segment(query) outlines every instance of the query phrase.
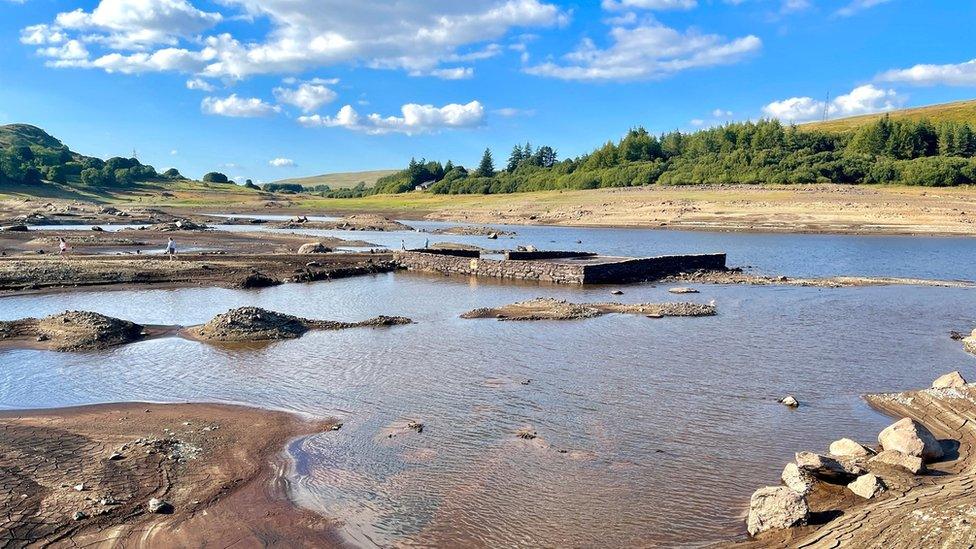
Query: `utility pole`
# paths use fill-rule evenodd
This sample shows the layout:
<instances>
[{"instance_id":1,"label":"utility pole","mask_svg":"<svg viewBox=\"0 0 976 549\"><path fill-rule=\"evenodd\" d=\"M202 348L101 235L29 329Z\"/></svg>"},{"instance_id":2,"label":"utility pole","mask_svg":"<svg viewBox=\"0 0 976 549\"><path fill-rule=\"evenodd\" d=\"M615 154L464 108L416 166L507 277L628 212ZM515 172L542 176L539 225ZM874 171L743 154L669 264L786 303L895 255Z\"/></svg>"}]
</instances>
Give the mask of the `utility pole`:
<instances>
[{"instance_id":1,"label":"utility pole","mask_svg":"<svg viewBox=\"0 0 976 549\"><path fill-rule=\"evenodd\" d=\"M132 158L138 160L137 150L134 147L132 153Z\"/></svg>"},{"instance_id":2,"label":"utility pole","mask_svg":"<svg viewBox=\"0 0 976 549\"><path fill-rule=\"evenodd\" d=\"M826 97L824 104L823 115L823 121L826 122L828 118L828 112L830 100L830 94L831 93L827 92Z\"/></svg>"}]
</instances>

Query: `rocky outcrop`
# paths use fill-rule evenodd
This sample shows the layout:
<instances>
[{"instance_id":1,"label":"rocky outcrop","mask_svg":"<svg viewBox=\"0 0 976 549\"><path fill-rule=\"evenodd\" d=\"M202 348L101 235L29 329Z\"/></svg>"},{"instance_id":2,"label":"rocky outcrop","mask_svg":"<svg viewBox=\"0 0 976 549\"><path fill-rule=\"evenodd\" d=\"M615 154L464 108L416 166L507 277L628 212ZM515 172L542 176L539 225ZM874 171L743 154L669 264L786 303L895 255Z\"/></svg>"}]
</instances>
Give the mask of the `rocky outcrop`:
<instances>
[{"instance_id":1,"label":"rocky outcrop","mask_svg":"<svg viewBox=\"0 0 976 549\"><path fill-rule=\"evenodd\" d=\"M56 351L76 351L99 350L136 341L142 338L144 327L135 323L87 311L69 311L41 319L30 318L0 323L0 339L33 338L44 346Z\"/></svg>"},{"instance_id":2,"label":"rocky outcrop","mask_svg":"<svg viewBox=\"0 0 976 549\"><path fill-rule=\"evenodd\" d=\"M829 447L829 454L836 456L867 457L873 455L873 451L857 442L848 438L843 438L831 443Z\"/></svg>"},{"instance_id":3,"label":"rocky outcrop","mask_svg":"<svg viewBox=\"0 0 976 549\"><path fill-rule=\"evenodd\" d=\"M820 479L835 482L846 482L864 473L864 469L855 459L835 457L809 452L798 452L795 456L795 462L799 468Z\"/></svg>"},{"instance_id":4,"label":"rocky outcrop","mask_svg":"<svg viewBox=\"0 0 976 549\"><path fill-rule=\"evenodd\" d=\"M243 289L253 289L271 287L282 284L282 281L264 274L257 271L253 271L244 277L238 284L239 287Z\"/></svg>"},{"instance_id":5,"label":"rocky outcrop","mask_svg":"<svg viewBox=\"0 0 976 549\"><path fill-rule=\"evenodd\" d=\"M753 536L769 530L788 528L805 525L809 517L809 507L804 496L789 488L781 486L777 487L765 487L758 490L751 496L747 525L748 533Z\"/></svg>"},{"instance_id":6,"label":"rocky outcrop","mask_svg":"<svg viewBox=\"0 0 976 549\"><path fill-rule=\"evenodd\" d=\"M870 499L884 492L886 488L882 480L874 474L869 473L859 477L853 482L848 484L848 488L855 494L866 499Z\"/></svg>"},{"instance_id":7,"label":"rocky outcrop","mask_svg":"<svg viewBox=\"0 0 976 549\"><path fill-rule=\"evenodd\" d=\"M889 466L901 468L913 474L918 474L926 469L921 458L917 456L913 456L904 454L895 450L885 450L868 460L868 464L884 464Z\"/></svg>"},{"instance_id":8,"label":"rocky outcrop","mask_svg":"<svg viewBox=\"0 0 976 549\"><path fill-rule=\"evenodd\" d=\"M786 465L781 475L782 482L789 488L802 495L806 495L811 492L816 481L815 477L805 470L800 468L796 463L792 462Z\"/></svg>"},{"instance_id":9,"label":"rocky outcrop","mask_svg":"<svg viewBox=\"0 0 976 549\"><path fill-rule=\"evenodd\" d=\"M311 242L303 245L299 247L298 252L300 254L314 254L329 253L333 251L333 250L321 242Z\"/></svg>"},{"instance_id":10,"label":"rocky outcrop","mask_svg":"<svg viewBox=\"0 0 976 549\"><path fill-rule=\"evenodd\" d=\"M580 304L552 298L538 298L499 307L474 309L460 316L466 319L489 318L510 321L558 320L575 320L589 318L611 313L644 315L655 318L667 316L712 316L716 314L716 308L712 305L693 303L652 303L632 304L610 303L588 303Z\"/></svg>"},{"instance_id":11,"label":"rocky outcrop","mask_svg":"<svg viewBox=\"0 0 976 549\"><path fill-rule=\"evenodd\" d=\"M242 307L216 316L204 325L187 329L191 334L198 338L211 341L233 342L268 341L299 338L311 329L333 330L362 327L373 327L409 324L412 320L402 317L379 316L362 322L344 322L307 319L254 307Z\"/></svg>"},{"instance_id":12,"label":"rocky outcrop","mask_svg":"<svg viewBox=\"0 0 976 549\"><path fill-rule=\"evenodd\" d=\"M906 455L920 457L925 462L936 461L944 455L941 445L928 429L916 421L910 418L903 418L885 429L878 435L878 440L884 450L894 450Z\"/></svg>"},{"instance_id":13,"label":"rocky outcrop","mask_svg":"<svg viewBox=\"0 0 976 549\"><path fill-rule=\"evenodd\" d=\"M953 371L938 378L933 382L932 387L934 389L940 389L960 387L965 386L967 382L958 371Z\"/></svg>"}]
</instances>

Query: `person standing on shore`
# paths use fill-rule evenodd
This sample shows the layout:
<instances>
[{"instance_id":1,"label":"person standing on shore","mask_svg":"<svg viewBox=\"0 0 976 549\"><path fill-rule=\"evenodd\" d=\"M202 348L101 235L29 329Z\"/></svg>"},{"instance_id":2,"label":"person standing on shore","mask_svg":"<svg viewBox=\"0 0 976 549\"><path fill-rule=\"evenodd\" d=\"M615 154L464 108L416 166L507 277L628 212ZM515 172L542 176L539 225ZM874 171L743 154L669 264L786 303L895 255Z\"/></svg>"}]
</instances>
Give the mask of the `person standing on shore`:
<instances>
[{"instance_id":1,"label":"person standing on shore","mask_svg":"<svg viewBox=\"0 0 976 549\"><path fill-rule=\"evenodd\" d=\"M59 256L63 257L67 257L67 252L69 248L64 238L60 236L58 237L59 243Z\"/></svg>"},{"instance_id":2,"label":"person standing on shore","mask_svg":"<svg viewBox=\"0 0 976 549\"><path fill-rule=\"evenodd\" d=\"M176 248L175 242L172 237L169 237L166 249L165 254L169 255L169 258L171 261L175 259L177 253Z\"/></svg>"}]
</instances>

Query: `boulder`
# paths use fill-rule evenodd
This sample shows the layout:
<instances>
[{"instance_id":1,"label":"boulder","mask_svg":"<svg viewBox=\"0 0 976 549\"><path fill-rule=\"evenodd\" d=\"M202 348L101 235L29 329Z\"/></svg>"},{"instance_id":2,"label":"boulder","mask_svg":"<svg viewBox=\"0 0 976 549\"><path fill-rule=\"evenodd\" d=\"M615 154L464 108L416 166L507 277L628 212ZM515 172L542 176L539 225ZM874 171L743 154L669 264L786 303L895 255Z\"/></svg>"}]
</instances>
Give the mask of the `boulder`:
<instances>
[{"instance_id":1,"label":"boulder","mask_svg":"<svg viewBox=\"0 0 976 549\"><path fill-rule=\"evenodd\" d=\"M788 528L805 525L809 517L809 507L804 496L787 487L778 486L776 487L765 487L758 490L751 496L747 525L747 529L750 535L754 536L767 530Z\"/></svg>"},{"instance_id":2,"label":"boulder","mask_svg":"<svg viewBox=\"0 0 976 549\"><path fill-rule=\"evenodd\" d=\"M790 462L786 465L782 473L781 478L782 482L789 488L802 495L807 495L811 491L816 480L810 473L802 469L795 463Z\"/></svg>"},{"instance_id":3,"label":"boulder","mask_svg":"<svg viewBox=\"0 0 976 549\"><path fill-rule=\"evenodd\" d=\"M829 481L842 481L846 482L866 472L854 459L838 459L834 457L808 452L798 452L795 456L795 462L799 468L818 478Z\"/></svg>"},{"instance_id":4,"label":"boulder","mask_svg":"<svg viewBox=\"0 0 976 549\"><path fill-rule=\"evenodd\" d=\"M913 474L918 474L925 469L922 459L920 457L907 455L894 450L884 450L868 460L869 465L879 463L904 469Z\"/></svg>"},{"instance_id":5,"label":"boulder","mask_svg":"<svg viewBox=\"0 0 976 549\"><path fill-rule=\"evenodd\" d=\"M886 487L880 478L870 472L859 477L853 482L848 484L848 488L855 494L866 499L871 499L885 491Z\"/></svg>"},{"instance_id":6,"label":"boulder","mask_svg":"<svg viewBox=\"0 0 976 549\"><path fill-rule=\"evenodd\" d=\"M874 452L868 448L853 440L848 438L843 438L831 443L829 447L829 454L836 456L849 456L864 457L872 455Z\"/></svg>"},{"instance_id":7,"label":"boulder","mask_svg":"<svg viewBox=\"0 0 976 549\"><path fill-rule=\"evenodd\" d=\"M311 243L306 243L299 247L298 252L300 254L308 254L329 253L333 251L332 249L326 246L321 242L313 242Z\"/></svg>"},{"instance_id":8,"label":"boulder","mask_svg":"<svg viewBox=\"0 0 976 549\"><path fill-rule=\"evenodd\" d=\"M0 231L9 232L26 232L30 229L25 225L19 224L17 225L8 226L4 227L0 227Z\"/></svg>"},{"instance_id":9,"label":"boulder","mask_svg":"<svg viewBox=\"0 0 976 549\"><path fill-rule=\"evenodd\" d=\"M932 389L941 389L966 386L967 382L958 371L954 371L941 376L934 381L932 385Z\"/></svg>"},{"instance_id":10,"label":"boulder","mask_svg":"<svg viewBox=\"0 0 976 549\"><path fill-rule=\"evenodd\" d=\"M691 294L700 293L697 289L685 287L675 287L668 290L670 293L679 294Z\"/></svg>"},{"instance_id":11,"label":"boulder","mask_svg":"<svg viewBox=\"0 0 976 549\"><path fill-rule=\"evenodd\" d=\"M974 329L971 335L963 339L964 349L971 353L976 354L976 329Z\"/></svg>"},{"instance_id":12,"label":"boulder","mask_svg":"<svg viewBox=\"0 0 976 549\"><path fill-rule=\"evenodd\" d=\"M938 441L927 428L910 418L904 418L882 430L878 437L879 442L885 450L895 450L907 455L921 457L925 463L939 459L943 456L943 451Z\"/></svg>"},{"instance_id":13,"label":"boulder","mask_svg":"<svg viewBox=\"0 0 976 549\"><path fill-rule=\"evenodd\" d=\"M173 512L173 506L169 502L155 498L153 498L148 501L147 506L148 512L156 514L167 514Z\"/></svg>"},{"instance_id":14,"label":"boulder","mask_svg":"<svg viewBox=\"0 0 976 549\"><path fill-rule=\"evenodd\" d=\"M787 396L779 400L780 403L790 408L797 408L799 405L799 403L795 397L791 395L787 395Z\"/></svg>"},{"instance_id":15,"label":"boulder","mask_svg":"<svg viewBox=\"0 0 976 549\"><path fill-rule=\"evenodd\" d=\"M254 271L245 276L238 284L239 287L245 289L253 289L271 287L283 284L280 280L266 275L260 272Z\"/></svg>"}]
</instances>

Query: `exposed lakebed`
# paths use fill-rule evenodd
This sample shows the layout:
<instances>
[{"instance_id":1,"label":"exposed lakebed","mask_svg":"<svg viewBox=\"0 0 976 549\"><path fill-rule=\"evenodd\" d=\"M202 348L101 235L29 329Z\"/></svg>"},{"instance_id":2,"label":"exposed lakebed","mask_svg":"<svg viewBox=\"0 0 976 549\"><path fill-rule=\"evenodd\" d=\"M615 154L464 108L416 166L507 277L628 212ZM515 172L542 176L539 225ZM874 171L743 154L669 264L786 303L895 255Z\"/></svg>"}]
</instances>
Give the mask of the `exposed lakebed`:
<instances>
[{"instance_id":1,"label":"exposed lakebed","mask_svg":"<svg viewBox=\"0 0 976 549\"><path fill-rule=\"evenodd\" d=\"M143 400L235 401L341 418L343 429L312 437L291 449L297 460L295 498L306 506L341 520L343 534L361 545L654 545L718 541L743 532L742 514L755 487L776 483L783 464L799 449L820 449L841 436L869 441L891 421L872 411L858 395L926 386L939 375L976 364L947 333L976 326L976 290L904 286L837 289L698 285L701 294L681 297L681 301L717 302L717 317L649 319L639 315L610 315L576 321L504 322L460 319L461 312L547 296L579 303L608 301L610 288L540 286L395 273L310 284L292 284L255 291L206 288L77 292L0 298L0 320L49 315L69 309L90 310L144 324L197 325L230 308L251 305L307 318L357 319L398 314L416 321L393 330L321 332L260 348L232 349L176 338L154 339L96 353L68 354L31 350L0 351L0 405L11 408L46 407L97 402ZM688 233L516 226L514 239L399 233L369 234L369 240L398 248L400 239L456 239L496 248L524 242L547 248L591 249L605 253L644 255L674 251L728 251L730 265L751 264L764 273L802 276L849 274L973 279L974 240ZM674 302L667 285L636 285L612 299L626 303ZM793 412L775 401L789 392L803 403ZM398 427L411 421L423 423L422 432ZM516 436L528 428L536 438Z\"/></svg>"}]
</instances>

